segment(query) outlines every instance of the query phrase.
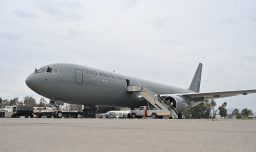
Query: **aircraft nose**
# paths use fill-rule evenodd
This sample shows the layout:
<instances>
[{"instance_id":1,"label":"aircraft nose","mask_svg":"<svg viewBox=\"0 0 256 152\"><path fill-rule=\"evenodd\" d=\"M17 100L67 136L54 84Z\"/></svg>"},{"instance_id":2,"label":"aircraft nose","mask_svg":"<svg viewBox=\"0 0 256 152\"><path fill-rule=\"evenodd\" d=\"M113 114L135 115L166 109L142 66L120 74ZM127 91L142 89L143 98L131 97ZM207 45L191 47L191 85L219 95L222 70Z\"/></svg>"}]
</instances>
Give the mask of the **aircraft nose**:
<instances>
[{"instance_id":1,"label":"aircraft nose","mask_svg":"<svg viewBox=\"0 0 256 152\"><path fill-rule=\"evenodd\" d=\"M32 86L36 85L34 83L33 76L31 75L29 75L25 80L26 85L30 88L32 88L30 89L35 88Z\"/></svg>"},{"instance_id":2,"label":"aircraft nose","mask_svg":"<svg viewBox=\"0 0 256 152\"><path fill-rule=\"evenodd\" d=\"M28 76L25 80L26 85L29 87L31 82L30 80L30 76Z\"/></svg>"}]
</instances>

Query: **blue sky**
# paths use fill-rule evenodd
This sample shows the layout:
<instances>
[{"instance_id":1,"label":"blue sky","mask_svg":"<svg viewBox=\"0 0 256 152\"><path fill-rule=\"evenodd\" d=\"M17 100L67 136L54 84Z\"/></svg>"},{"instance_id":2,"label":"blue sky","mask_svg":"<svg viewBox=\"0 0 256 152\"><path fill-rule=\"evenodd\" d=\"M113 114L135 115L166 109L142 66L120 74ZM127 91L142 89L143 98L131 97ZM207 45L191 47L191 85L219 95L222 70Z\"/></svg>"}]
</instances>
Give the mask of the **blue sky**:
<instances>
[{"instance_id":1,"label":"blue sky","mask_svg":"<svg viewBox=\"0 0 256 152\"><path fill-rule=\"evenodd\" d=\"M10 99L18 96L21 100L28 95L35 97L39 100L40 96L29 89L25 84L24 80L33 70L47 64L64 62L84 65L128 75L164 83L180 87L187 88L189 85L198 63L204 63L203 79L201 88L201 92L248 89L256 89L256 0L193 0L161 0L157 1L149 0L97 0L93 1L79 0L11 0L1 0L0 5L0 54L1 58L0 71L0 97ZM247 95L217 100L220 104L224 101L228 102L228 108L249 108L256 111L256 95Z\"/></svg>"}]
</instances>

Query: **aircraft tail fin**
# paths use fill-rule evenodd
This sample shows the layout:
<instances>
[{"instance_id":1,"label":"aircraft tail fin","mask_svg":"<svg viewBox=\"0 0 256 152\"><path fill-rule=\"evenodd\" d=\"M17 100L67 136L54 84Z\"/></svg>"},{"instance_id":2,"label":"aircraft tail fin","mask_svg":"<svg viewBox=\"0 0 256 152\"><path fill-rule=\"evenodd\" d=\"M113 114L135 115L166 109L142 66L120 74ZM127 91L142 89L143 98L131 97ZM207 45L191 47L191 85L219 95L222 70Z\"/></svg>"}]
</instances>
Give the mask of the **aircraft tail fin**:
<instances>
[{"instance_id":1,"label":"aircraft tail fin","mask_svg":"<svg viewBox=\"0 0 256 152\"><path fill-rule=\"evenodd\" d=\"M201 91L200 90L201 79L202 71L203 64L201 63L199 63L198 67L194 75L193 79L189 88L189 90L197 92Z\"/></svg>"}]
</instances>

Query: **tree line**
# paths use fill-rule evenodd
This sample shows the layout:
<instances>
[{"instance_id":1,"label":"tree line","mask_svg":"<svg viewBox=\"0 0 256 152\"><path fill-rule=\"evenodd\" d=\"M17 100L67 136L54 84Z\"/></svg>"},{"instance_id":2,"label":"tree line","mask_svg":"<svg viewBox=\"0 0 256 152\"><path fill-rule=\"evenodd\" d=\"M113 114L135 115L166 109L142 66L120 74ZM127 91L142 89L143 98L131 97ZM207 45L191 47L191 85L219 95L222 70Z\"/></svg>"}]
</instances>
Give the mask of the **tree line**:
<instances>
[{"instance_id":1,"label":"tree line","mask_svg":"<svg viewBox=\"0 0 256 152\"><path fill-rule=\"evenodd\" d=\"M19 98L16 98L18 97L8 100L9 99L4 99L0 98L0 108L4 108L6 106L21 105L26 105L33 106L42 107L47 106L47 102L46 102L45 98L41 97L40 101L37 105L35 98L34 98L30 96L27 96L23 99L25 100L19 100Z\"/></svg>"},{"instance_id":2,"label":"tree line","mask_svg":"<svg viewBox=\"0 0 256 152\"><path fill-rule=\"evenodd\" d=\"M20 101L17 97L10 100L6 99L4 99L0 98L0 108L4 108L5 106L22 105L26 105L36 107L51 107L55 106L50 104L44 99L46 98L41 97L38 104L35 99L36 98L34 98L30 96L27 96L23 99L25 100ZM82 110L82 105L70 104L69 105L69 110Z\"/></svg>"},{"instance_id":3,"label":"tree line","mask_svg":"<svg viewBox=\"0 0 256 152\"><path fill-rule=\"evenodd\" d=\"M203 119L216 118L217 111L215 108L217 105L215 101L213 100L205 100L205 101L196 106L191 108L184 112L184 114L185 118L190 119ZM247 119L252 116L253 116L253 113L251 109L245 108L240 111L238 110L240 109L234 109L231 114L228 114L227 111L227 102L224 102L222 105L217 108L221 117L228 118Z\"/></svg>"}]
</instances>

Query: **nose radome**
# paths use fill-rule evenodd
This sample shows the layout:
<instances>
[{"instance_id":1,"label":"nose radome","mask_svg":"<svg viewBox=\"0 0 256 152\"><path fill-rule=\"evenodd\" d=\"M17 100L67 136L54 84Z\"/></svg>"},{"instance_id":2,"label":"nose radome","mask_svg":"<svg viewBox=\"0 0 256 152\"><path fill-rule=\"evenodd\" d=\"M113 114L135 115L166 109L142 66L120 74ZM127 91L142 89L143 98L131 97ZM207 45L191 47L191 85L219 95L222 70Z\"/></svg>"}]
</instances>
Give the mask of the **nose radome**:
<instances>
[{"instance_id":1,"label":"nose radome","mask_svg":"<svg viewBox=\"0 0 256 152\"><path fill-rule=\"evenodd\" d=\"M25 80L26 85L29 87L30 87L30 82L31 84L30 77L29 75Z\"/></svg>"},{"instance_id":2,"label":"nose radome","mask_svg":"<svg viewBox=\"0 0 256 152\"><path fill-rule=\"evenodd\" d=\"M32 87L33 89L33 85L35 85L33 82L33 80L32 75L29 75L25 80L26 85L33 90Z\"/></svg>"}]
</instances>

